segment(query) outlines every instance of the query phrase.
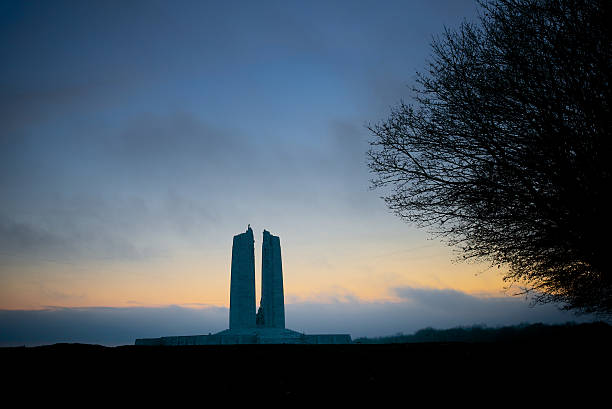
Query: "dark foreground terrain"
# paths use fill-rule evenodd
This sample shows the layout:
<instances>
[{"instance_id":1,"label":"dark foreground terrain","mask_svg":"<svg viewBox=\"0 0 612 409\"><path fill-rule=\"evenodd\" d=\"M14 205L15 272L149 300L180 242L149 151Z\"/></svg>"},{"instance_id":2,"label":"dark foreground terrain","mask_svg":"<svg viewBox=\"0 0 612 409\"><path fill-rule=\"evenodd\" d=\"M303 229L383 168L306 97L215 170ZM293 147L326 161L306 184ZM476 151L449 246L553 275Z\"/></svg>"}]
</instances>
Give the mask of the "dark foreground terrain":
<instances>
[{"instance_id":1,"label":"dark foreground terrain","mask_svg":"<svg viewBox=\"0 0 612 409\"><path fill-rule=\"evenodd\" d=\"M239 401L257 401L269 397L293 400L314 401L333 394L336 399L352 402L367 398L383 401L407 402L424 397L434 402L451 401L463 402L492 396L511 404L527 399L532 403L548 403L578 397L583 403L598 396L607 396L609 391L612 337L609 329L593 330L553 339L547 337L516 340L512 342L439 342L384 344L318 345L250 345L170 347L103 346L78 344L60 344L29 348L21 347L0 349L6 392L26 387L25 397L42 396L73 398L77 392L88 397L83 407L121 397L120 402L157 403L172 402L171 407L181 406L195 399L210 403L213 397Z\"/></svg>"}]
</instances>

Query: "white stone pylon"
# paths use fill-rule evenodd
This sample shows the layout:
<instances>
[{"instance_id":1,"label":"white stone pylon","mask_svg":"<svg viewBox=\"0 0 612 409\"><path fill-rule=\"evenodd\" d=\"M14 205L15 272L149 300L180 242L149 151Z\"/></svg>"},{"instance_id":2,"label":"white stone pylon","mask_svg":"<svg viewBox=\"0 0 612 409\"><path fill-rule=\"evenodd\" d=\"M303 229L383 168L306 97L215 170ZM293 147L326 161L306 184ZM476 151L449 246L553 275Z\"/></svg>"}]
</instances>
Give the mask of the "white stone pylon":
<instances>
[{"instance_id":1,"label":"white stone pylon","mask_svg":"<svg viewBox=\"0 0 612 409\"><path fill-rule=\"evenodd\" d=\"M255 310L256 306L255 295L255 277L254 254L254 237L250 224L246 232L233 237L230 292L230 315L229 324L230 330L237 330L254 328L256 315Z\"/></svg>"},{"instance_id":2,"label":"white stone pylon","mask_svg":"<svg viewBox=\"0 0 612 409\"><path fill-rule=\"evenodd\" d=\"M280 240L278 236L271 235L268 231L264 230L263 234L262 251L262 284L260 310L263 316L263 327L285 329L285 319L284 298L283 279Z\"/></svg>"}]
</instances>

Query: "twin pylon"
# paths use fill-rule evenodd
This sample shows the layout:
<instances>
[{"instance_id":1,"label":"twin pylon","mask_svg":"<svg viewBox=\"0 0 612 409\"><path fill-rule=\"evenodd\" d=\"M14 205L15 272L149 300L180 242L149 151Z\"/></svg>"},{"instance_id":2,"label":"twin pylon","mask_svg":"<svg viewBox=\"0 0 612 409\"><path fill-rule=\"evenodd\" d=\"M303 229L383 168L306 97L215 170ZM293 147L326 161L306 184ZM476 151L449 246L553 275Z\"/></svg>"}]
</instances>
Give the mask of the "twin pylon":
<instances>
[{"instance_id":1,"label":"twin pylon","mask_svg":"<svg viewBox=\"0 0 612 409\"><path fill-rule=\"evenodd\" d=\"M255 289L255 274L254 241L253 232L250 225L245 233L239 234L233 237L230 293L230 330L252 329L258 327L285 329L285 320L284 297L280 238L264 230L262 248L262 274L260 307L256 314Z\"/></svg>"}]
</instances>

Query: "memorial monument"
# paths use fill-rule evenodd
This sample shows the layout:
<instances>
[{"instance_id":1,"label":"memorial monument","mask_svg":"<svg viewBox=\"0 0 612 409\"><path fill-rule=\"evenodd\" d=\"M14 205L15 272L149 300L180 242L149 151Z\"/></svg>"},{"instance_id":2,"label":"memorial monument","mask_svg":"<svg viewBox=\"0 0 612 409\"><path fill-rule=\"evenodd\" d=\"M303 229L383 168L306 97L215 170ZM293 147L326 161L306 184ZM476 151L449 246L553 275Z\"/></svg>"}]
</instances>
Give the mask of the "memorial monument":
<instances>
[{"instance_id":1,"label":"memorial monument","mask_svg":"<svg viewBox=\"0 0 612 409\"><path fill-rule=\"evenodd\" d=\"M254 239L253 231L249 225L246 231L233 237L230 289L229 329L209 335L176 336L136 339L135 345L208 345L231 344L340 344L351 343L350 334L306 334L286 329L285 324L284 292L280 238L264 230L262 246L262 272L260 305L256 314L255 295L255 272Z\"/></svg>"}]
</instances>

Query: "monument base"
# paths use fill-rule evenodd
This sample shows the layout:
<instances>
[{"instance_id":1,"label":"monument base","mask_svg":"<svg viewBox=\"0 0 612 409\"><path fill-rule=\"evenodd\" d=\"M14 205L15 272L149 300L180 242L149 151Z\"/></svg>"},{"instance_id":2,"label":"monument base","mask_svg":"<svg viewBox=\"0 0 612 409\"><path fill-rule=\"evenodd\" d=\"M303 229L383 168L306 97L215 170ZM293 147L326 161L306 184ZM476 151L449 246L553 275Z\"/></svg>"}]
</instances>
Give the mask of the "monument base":
<instances>
[{"instance_id":1,"label":"monument base","mask_svg":"<svg viewBox=\"0 0 612 409\"><path fill-rule=\"evenodd\" d=\"M200 345L224 345L247 344L350 344L352 341L349 334L311 334L309 335L286 329L268 328L252 328L254 329L226 330L210 335L176 336L172 336L156 338L148 338L136 339L135 345L150 346L177 346Z\"/></svg>"}]
</instances>

